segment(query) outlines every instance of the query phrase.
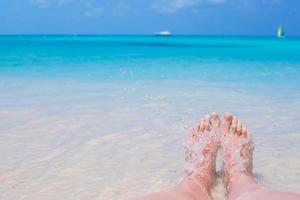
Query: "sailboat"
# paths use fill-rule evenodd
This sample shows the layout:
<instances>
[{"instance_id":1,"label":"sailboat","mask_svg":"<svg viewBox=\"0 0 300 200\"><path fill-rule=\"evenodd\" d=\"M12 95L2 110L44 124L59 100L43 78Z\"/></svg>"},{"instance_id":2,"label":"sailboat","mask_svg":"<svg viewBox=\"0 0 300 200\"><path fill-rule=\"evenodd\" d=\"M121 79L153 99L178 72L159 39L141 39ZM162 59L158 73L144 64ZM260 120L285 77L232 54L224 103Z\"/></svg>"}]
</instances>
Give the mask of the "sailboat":
<instances>
[{"instance_id":1,"label":"sailboat","mask_svg":"<svg viewBox=\"0 0 300 200\"><path fill-rule=\"evenodd\" d=\"M277 33L277 37L279 38L283 38L285 35L282 27L281 24L278 28Z\"/></svg>"}]
</instances>

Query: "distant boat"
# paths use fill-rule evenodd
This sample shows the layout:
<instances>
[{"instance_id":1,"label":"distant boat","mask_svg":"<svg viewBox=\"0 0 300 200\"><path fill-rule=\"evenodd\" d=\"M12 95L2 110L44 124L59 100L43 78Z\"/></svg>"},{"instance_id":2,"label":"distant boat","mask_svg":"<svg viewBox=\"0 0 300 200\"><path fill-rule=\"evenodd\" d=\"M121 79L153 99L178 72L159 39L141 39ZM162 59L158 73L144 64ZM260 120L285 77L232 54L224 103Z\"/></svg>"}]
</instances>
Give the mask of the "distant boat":
<instances>
[{"instance_id":1,"label":"distant boat","mask_svg":"<svg viewBox=\"0 0 300 200\"><path fill-rule=\"evenodd\" d=\"M282 38L286 35L285 34L281 25L278 27L277 34L278 39L279 38Z\"/></svg>"},{"instance_id":2,"label":"distant boat","mask_svg":"<svg viewBox=\"0 0 300 200\"><path fill-rule=\"evenodd\" d=\"M157 36L171 36L172 34L170 31L166 30L165 31L161 31L154 34Z\"/></svg>"}]
</instances>

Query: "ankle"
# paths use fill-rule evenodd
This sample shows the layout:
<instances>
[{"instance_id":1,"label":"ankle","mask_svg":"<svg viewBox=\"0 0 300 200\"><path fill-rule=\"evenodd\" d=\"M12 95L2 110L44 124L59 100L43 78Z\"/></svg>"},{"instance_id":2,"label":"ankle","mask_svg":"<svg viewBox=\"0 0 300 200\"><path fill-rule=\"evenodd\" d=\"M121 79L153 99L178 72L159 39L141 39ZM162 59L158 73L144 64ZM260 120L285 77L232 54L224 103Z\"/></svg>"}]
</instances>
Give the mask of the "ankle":
<instances>
[{"instance_id":1,"label":"ankle","mask_svg":"<svg viewBox=\"0 0 300 200\"><path fill-rule=\"evenodd\" d=\"M188 194L192 195L199 194L195 196L205 196L209 197L206 199L210 199L210 194L211 186L209 185L207 180L202 177L198 176L189 176L185 178L174 188L174 191L183 194Z\"/></svg>"},{"instance_id":2,"label":"ankle","mask_svg":"<svg viewBox=\"0 0 300 200\"><path fill-rule=\"evenodd\" d=\"M230 180L228 186L228 195L231 196L236 196L236 197L245 192L251 192L256 191L261 189L261 188L257 183L252 176L241 172L236 172L231 175Z\"/></svg>"}]
</instances>

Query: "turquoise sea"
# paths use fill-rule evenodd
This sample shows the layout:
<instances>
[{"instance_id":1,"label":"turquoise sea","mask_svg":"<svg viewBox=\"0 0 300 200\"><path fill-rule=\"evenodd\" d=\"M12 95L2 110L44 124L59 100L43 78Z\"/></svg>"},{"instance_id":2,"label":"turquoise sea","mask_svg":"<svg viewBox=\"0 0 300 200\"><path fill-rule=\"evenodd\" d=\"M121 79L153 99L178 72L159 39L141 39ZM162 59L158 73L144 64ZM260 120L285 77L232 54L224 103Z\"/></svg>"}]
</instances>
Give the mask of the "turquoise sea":
<instances>
[{"instance_id":1,"label":"turquoise sea","mask_svg":"<svg viewBox=\"0 0 300 200\"><path fill-rule=\"evenodd\" d=\"M256 148L254 158L254 173L258 181L266 187L298 192L300 187L300 125L299 121L300 105L300 38L295 37L278 39L274 37L184 36L159 37L155 36L71 35L24 35L4 36L0 37L0 190L0 199L130 199L138 195L170 188L183 176L184 161L183 136L199 118L209 112L216 111L223 115L226 111L235 113L253 132ZM224 190L219 180L212 195L217 199L224 199Z\"/></svg>"},{"instance_id":2,"label":"turquoise sea","mask_svg":"<svg viewBox=\"0 0 300 200\"><path fill-rule=\"evenodd\" d=\"M279 39L271 37L237 37L181 36L166 37L144 36L50 36L45 35L41 36L0 36L1 47L0 51L1 65L1 76L7 77L46 78L64 78L96 80L187 80L227 82L238 82L256 84L283 84L299 85L300 38L291 38Z\"/></svg>"}]
</instances>

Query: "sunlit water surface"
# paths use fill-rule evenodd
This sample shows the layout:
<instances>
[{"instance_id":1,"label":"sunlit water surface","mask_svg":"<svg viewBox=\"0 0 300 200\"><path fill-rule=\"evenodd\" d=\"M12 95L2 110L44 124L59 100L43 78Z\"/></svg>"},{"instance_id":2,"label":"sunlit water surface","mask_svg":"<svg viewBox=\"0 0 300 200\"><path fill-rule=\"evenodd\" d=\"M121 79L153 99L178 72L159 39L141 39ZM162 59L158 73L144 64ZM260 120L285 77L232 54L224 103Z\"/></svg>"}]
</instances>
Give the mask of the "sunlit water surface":
<instances>
[{"instance_id":1,"label":"sunlit water surface","mask_svg":"<svg viewBox=\"0 0 300 200\"><path fill-rule=\"evenodd\" d=\"M269 38L205 37L179 37L163 38L147 36L0 36L0 45L0 199L76 199L127 200L143 194L170 189L184 174L184 136L199 119L203 115L213 111L223 114L227 111L234 113L244 122L253 133L256 147L254 157L254 176L264 187L296 192L300 190L300 125L299 121L300 105L300 40L296 38L280 40ZM220 178L212 194L215 199L226 199ZM221 159L219 157L217 170L220 171Z\"/></svg>"}]
</instances>

